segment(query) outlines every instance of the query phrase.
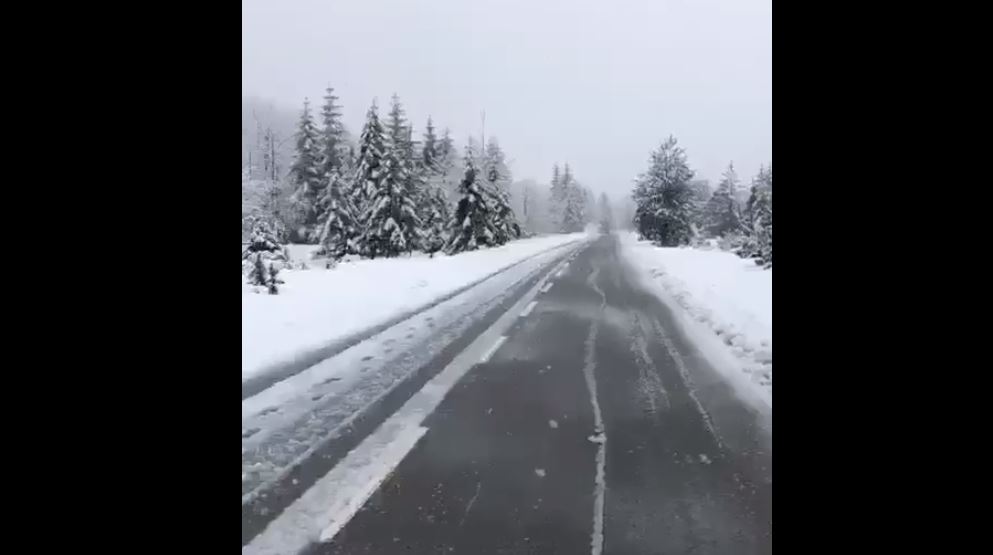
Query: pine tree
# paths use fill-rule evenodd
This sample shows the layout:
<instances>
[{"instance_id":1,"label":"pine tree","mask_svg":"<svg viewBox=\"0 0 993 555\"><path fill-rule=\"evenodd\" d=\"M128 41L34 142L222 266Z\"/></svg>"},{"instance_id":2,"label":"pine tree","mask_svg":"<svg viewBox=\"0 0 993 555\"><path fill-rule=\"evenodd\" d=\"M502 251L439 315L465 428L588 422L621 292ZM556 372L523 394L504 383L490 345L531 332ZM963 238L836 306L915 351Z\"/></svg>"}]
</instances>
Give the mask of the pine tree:
<instances>
[{"instance_id":1,"label":"pine tree","mask_svg":"<svg viewBox=\"0 0 993 555\"><path fill-rule=\"evenodd\" d=\"M359 150L354 177L349 195L352 207L357 217L354 225L357 232L353 247L356 254L369 255L369 247L365 240L367 235L369 202L375 192L380 190L385 177L384 162L387 150L385 132L377 113L377 107L375 99L367 113L360 139Z\"/></svg>"},{"instance_id":2,"label":"pine tree","mask_svg":"<svg viewBox=\"0 0 993 555\"><path fill-rule=\"evenodd\" d=\"M479 180L471 146L467 146L464 158L464 176L460 185L460 198L450 224L450 238L446 250L450 254L466 251L476 250L481 246L490 246L494 244L495 233L491 226L490 208L487 202L487 196Z\"/></svg>"},{"instance_id":3,"label":"pine tree","mask_svg":"<svg viewBox=\"0 0 993 555\"><path fill-rule=\"evenodd\" d=\"M243 264L248 272L248 283L252 285L269 286L271 294L275 294L276 284L283 282L277 279L276 275L278 271L276 264L283 264L287 259L285 248L281 247L272 223L261 217L254 222L252 233L247 249L242 253Z\"/></svg>"},{"instance_id":4,"label":"pine tree","mask_svg":"<svg viewBox=\"0 0 993 555\"><path fill-rule=\"evenodd\" d=\"M758 175L753 178L751 192L745 213L746 240L737 253L741 256L747 258L755 258L756 262L767 268L772 267L772 171L771 166L767 169L760 168Z\"/></svg>"},{"instance_id":5,"label":"pine tree","mask_svg":"<svg viewBox=\"0 0 993 555\"><path fill-rule=\"evenodd\" d=\"M437 138L435 134L432 120L429 116L426 127L421 154L421 162L423 166L429 173L434 174L438 173L439 154L438 150L439 146Z\"/></svg>"},{"instance_id":6,"label":"pine tree","mask_svg":"<svg viewBox=\"0 0 993 555\"><path fill-rule=\"evenodd\" d=\"M315 239L314 228L318 220L317 202L324 184L321 174L318 134L310 113L309 101L305 99L304 108L298 126L295 161L290 171L291 181L294 188L294 201L300 226L295 232L295 239L312 243Z\"/></svg>"},{"instance_id":7,"label":"pine tree","mask_svg":"<svg viewBox=\"0 0 993 555\"><path fill-rule=\"evenodd\" d=\"M489 196L491 210L492 226L496 234L494 240L495 244L502 245L520 236L520 227L516 217L510 205L509 192L509 185L511 181L510 171L506 164L506 159L495 138L491 138L487 146L484 158L484 173L487 185L486 190Z\"/></svg>"},{"instance_id":8,"label":"pine tree","mask_svg":"<svg viewBox=\"0 0 993 555\"><path fill-rule=\"evenodd\" d=\"M422 250L431 255L444 248L448 240L448 228L451 217L446 193L439 187L430 184L424 196L425 201L422 207Z\"/></svg>"},{"instance_id":9,"label":"pine tree","mask_svg":"<svg viewBox=\"0 0 993 555\"><path fill-rule=\"evenodd\" d=\"M691 220L694 236L702 235L707 228L706 207L712 195L710 186L707 180L700 179L691 181L689 185L691 190L692 198L692 207Z\"/></svg>"},{"instance_id":10,"label":"pine tree","mask_svg":"<svg viewBox=\"0 0 993 555\"><path fill-rule=\"evenodd\" d=\"M583 191L584 195L583 200L583 220L584 226L591 224L595 221L595 211L594 213L595 202L594 193L589 189L583 186Z\"/></svg>"},{"instance_id":11,"label":"pine tree","mask_svg":"<svg viewBox=\"0 0 993 555\"><path fill-rule=\"evenodd\" d=\"M243 260L252 257L253 255L261 253L266 260L286 260L284 249L280 245L278 234L274 223L264 218L259 218L254 221L251 236L247 247L242 256Z\"/></svg>"},{"instance_id":12,"label":"pine tree","mask_svg":"<svg viewBox=\"0 0 993 555\"><path fill-rule=\"evenodd\" d=\"M412 187L410 133L405 123L402 107L398 97L394 94L388 129L388 142L383 163L383 176L377 188L369 193L368 208L365 215L365 229L363 240L369 257L384 256L391 257L413 250L418 244L420 221L417 214L416 194Z\"/></svg>"},{"instance_id":13,"label":"pine tree","mask_svg":"<svg viewBox=\"0 0 993 555\"><path fill-rule=\"evenodd\" d=\"M707 203L705 209L705 219L707 226L707 230L711 236L722 237L732 233L738 233L742 231L742 227L737 199L738 178L731 162L725 171L717 188Z\"/></svg>"},{"instance_id":14,"label":"pine tree","mask_svg":"<svg viewBox=\"0 0 993 555\"><path fill-rule=\"evenodd\" d=\"M322 158L321 175L329 183L333 173L344 174L343 170L347 149L345 142L345 133L341 118L340 106L336 104L338 97L333 94L334 88L328 87L324 98L325 102L322 109L321 151Z\"/></svg>"},{"instance_id":15,"label":"pine tree","mask_svg":"<svg viewBox=\"0 0 993 555\"><path fill-rule=\"evenodd\" d=\"M687 165L685 153L677 144L676 138L670 136L651 155L649 169L639 177L632 195L636 204L635 221L637 231L644 237L662 246L677 246L687 244L691 238L692 192L688 184L694 175Z\"/></svg>"},{"instance_id":16,"label":"pine tree","mask_svg":"<svg viewBox=\"0 0 993 555\"><path fill-rule=\"evenodd\" d=\"M458 193L458 189L462 176L457 150L451 137L450 130L446 128L437 147L437 154L436 163L438 175L436 182L448 196L454 198Z\"/></svg>"},{"instance_id":17,"label":"pine tree","mask_svg":"<svg viewBox=\"0 0 993 555\"><path fill-rule=\"evenodd\" d=\"M614 228L613 215L613 211L608 197L605 193L601 193L598 206L600 229L601 233L606 234L611 232Z\"/></svg>"},{"instance_id":18,"label":"pine tree","mask_svg":"<svg viewBox=\"0 0 993 555\"><path fill-rule=\"evenodd\" d=\"M549 202L549 219L552 229L557 232L561 232L563 225L563 215L565 207L566 194L562 184L562 178L558 164L553 165L553 174L550 187Z\"/></svg>"},{"instance_id":19,"label":"pine tree","mask_svg":"<svg viewBox=\"0 0 993 555\"><path fill-rule=\"evenodd\" d=\"M586 219L585 210L586 194L573 177L570 167L566 164L560 181L561 194L564 195L560 231L564 233L573 233L581 231L585 225Z\"/></svg>"},{"instance_id":20,"label":"pine tree","mask_svg":"<svg viewBox=\"0 0 993 555\"><path fill-rule=\"evenodd\" d=\"M329 182L321 202L325 212L319 238L321 248L318 254L326 256L332 261L336 261L348 254L357 250L355 241L360 231L354 209L347 193L345 180L340 176L336 168L329 176Z\"/></svg>"}]
</instances>

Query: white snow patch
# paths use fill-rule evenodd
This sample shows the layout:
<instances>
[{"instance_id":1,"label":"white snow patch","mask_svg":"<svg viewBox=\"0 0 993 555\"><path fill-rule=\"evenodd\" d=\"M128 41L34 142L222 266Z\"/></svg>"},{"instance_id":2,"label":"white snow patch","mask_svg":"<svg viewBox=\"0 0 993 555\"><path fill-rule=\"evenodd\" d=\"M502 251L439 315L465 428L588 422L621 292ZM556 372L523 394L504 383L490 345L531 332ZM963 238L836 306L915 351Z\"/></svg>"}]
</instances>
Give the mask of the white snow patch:
<instances>
[{"instance_id":1,"label":"white snow patch","mask_svg":"<svg viewBox=\"0 0 993 555\"><path fill-rule=\"evenodd\" d=\"M536 468L534 471L537 476L542 477L542 478L546 476L546 472L545 470L540 468Z\"/></svg>"},{"instance_id":2,"label":"white snow patch","mask_svg":"<svg viewBox=\"0 0 993 555\"><path fill-rule=\"evenodd\" d=\"M587 237L580 234L552 235L519 240L500 247L458 254L453 256L437 255L433 258L418 254L389 259L343 261L332 269L325 269L323 262L310 259L317 247L310 245L289 245L292 263L303 261L310 265L308 270L286 269L279 273L284 282L278 295L257 294L242 280L242 380L247 379L265 368L291 359L299 353L318 348L431 302L475 281L536 254Z\"/></svg>"},{"instance_id":3,"label":"white snow patch","mask_svg":"<svg viewBox=\"0 0 993 555\"><path fill-rule=\"evenodd\" d=\"M723 251L688 248L661 248L628 234L622 240L624 255L658 297L673 309L682 326L710 362L742 393L750 400L757 400L771 409L772 403L772 269L764 270L752 262Z\"/></svg>"},{"instance_id":4,"label":"white snow patch","mask_svg":"<svg viewBox=\"0 0 993 555\"><path fill-rule=\"evenodd\" d=\"M556 429L559 427L557 421L553 419L549 420L549 425L552 429Z\"/></svg>"}]
</instances>

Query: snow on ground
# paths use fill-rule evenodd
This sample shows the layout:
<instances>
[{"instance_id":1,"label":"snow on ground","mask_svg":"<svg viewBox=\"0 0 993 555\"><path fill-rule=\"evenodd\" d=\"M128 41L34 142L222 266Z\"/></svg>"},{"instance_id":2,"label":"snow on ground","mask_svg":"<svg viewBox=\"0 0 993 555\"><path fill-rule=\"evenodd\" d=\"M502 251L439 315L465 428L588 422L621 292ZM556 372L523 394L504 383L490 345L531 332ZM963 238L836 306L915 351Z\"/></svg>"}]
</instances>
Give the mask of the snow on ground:
<instances>
[{"instance_id":1,"label":"snow on ground","mask_svg":"<svg viewBox=\"0 0 993 555\"><path fill-rule=\"evenodd\" d=\"M657 247L646 241L639 241L633 233L622 237L624 257L653 285L652 289L669 306L682 308L681 317L686 329L711 363L726 375L734 385L753 394L771 407L772 401L772 270L763 270L753 262L724 251L707 249Z\"/></svg>"},{"instance_id":2,"label":"snow on ground","mask_svg":"<svg viewBox=\"0 0 993 555\"><path fill-rule=\"evenodd\" d=\"M308 260L314 246L290 246L290 256L293 263L306 262L309 269L285 269L279 275L285 282L278 295L267 295L243 283L242 308L242 377L243 381L266 369L292 359L301 352L319 348L432 302L478 280L541 252L586 237L585 233L566 235L551 235L515 241L504 246L450 256L438 255L432 258L419 254L401 258L345 261L333 269L325 269L323 260Z\"/></svg>"}]
</instances>

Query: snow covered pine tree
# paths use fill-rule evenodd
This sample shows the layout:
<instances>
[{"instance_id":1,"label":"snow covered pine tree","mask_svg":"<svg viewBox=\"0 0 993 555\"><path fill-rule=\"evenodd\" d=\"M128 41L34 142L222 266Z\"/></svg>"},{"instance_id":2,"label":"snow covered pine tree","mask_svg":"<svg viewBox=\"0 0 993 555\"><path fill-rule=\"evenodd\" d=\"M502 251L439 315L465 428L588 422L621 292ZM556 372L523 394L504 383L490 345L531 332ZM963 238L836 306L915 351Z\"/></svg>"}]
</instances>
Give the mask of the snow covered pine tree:
<instances>
[{"instance_id":1,"label":"snow covered pine tree","mask_svg":"<svg viewBox=\"0 0 993 555\"><path fill-rule=\"evenodd\" d=\"M324 183L321 173L321 156L318 143L318 135L310 112L309 101L305 100L297 131L296 156L294 163L290 170L291 182L294 188L293 199L298 225L292 232L291 240L312 243L316 242L316 227L319 215L317 205Z\"/></svg>"},{"instance_id":2,"label":"snow covered pine tree","mask_svg":"<svg viewBox=\"0 0 993 555\"><path fill-rule=\"evenodd\" d=\"M375 99L368 111L360 138L359 149L353 183L349 192L351 203L357 216L355 224L356 232L353 247L357 254L368 255L370 247L366 242L368 225L369 200L375 191L379 190L385 175L383 164L386 150L385 132L377 114L377 107Z\"/></svg>"},{"instance_id":3,"label":"snow covered pine tree","mask_svg":"<svg viewBox=\"0 0 993 555\"><path fill-rule=\"evenodd\" d=\"M268 287L271 294L276 294L278 290L275 284L284 283L276 277L279 270L277 265L287 260L286 252L279 244L271 224L263 219L256 221L247 249L242 254L243 262L248 268L248 284Z\"/></svg>"},{"instance_id":4,"label":"snow covered pine tree","mask_svg":"<svg viewBox=\"0 0 993 555\"><path fill-rule=\"evenodd\" d=\"M389 140L382 166L382 177L377 183L369 181L377 186L369 190L368 207L365 218L365 229L362 241L370 258L378 256L394 257L405 252L409 253L416 245L418 228L420 224L416 211L416 204L410 189L409 176L410 169L407 163L406 143L408 135L399 98L394 94L389 125Z\"/></svg>"},{"instance_id":5,"label":"snow covered pine tree","mask_svg":"<svg viewBox=\"0 0 993 555\"><path fill-rule=\"evenodd\" d=\"M427 123L421 155L421 170L424 175L423 181L425 189L420 198L419 212L422 220L422 229L421 246L422 250L432 256L436 252L444 248L447 242L447 228L450 218L447 195L443 184L447 169L444 159L439 155L438 149L440 145L435 135L432 121L430 117Z\"/></svg>"},{"instance_id":6,"label":"snow covered pine tree","mask_svg":"<svg viewBox=\"0 0 993 555\"><path fill-rule=\"evenodd\" d=\"M766 268L772 268L772 171L771 164L768 169L760 168L759 172L752 182L751 194L746 207L745 218L746 240L738 251L739 256L746 258L755 258L757 263Z\"/></svg>"},{"instance_id":7,"label":"snow covered pine tree","mask_svg":"<svg viewBox=\"0 0 993 555\"><path fill-rule=\"evenodd\" d=\"M692 192L688 184L694 174L687 165L685 153L677 144L676 138L669 136L651 156L649 169L638 178L633 194L633 198L636 204L635 217L635 225L641 236L661 246L676 246L688 244L691 238Z\"/></svg>"},{"instance_id":8,"label":"snow covered pine tree","mask_svg":"<svg viewBox=\"0 0 993 555\"><path fill-rule=\"evenodd\" d=\"M481 246L492 246L495 234L491 226L490 208L487 203L487 196L479 182L476 169L473 160L474 156L471 148L467 146L464 161L465 167L464 176L459 188L460 198L450 225L450 238L446 251L451 254L478 249Z\"/></svg>"},{"instance_id":9,"label":"snow covered pine tree","mask_svg":"<svg viewBox=\"0 0 993 555\"><path fill-rule=\"evenodd\" d=\"M340 107L334 102L338 99L333 93L333 88L328 87L322 112L323 127L321 135L321 145L322 159L321 171L324 182L323 190L318 202L320 229L318 237L321 248L316 254L328 257L330 266L354 249L353 241L358 232L355 215L355 210L351 202L347 185L343 177L345 171L344 163L348 155L344 138L344 128L340 121Z\"/></svg>"},{"instance_id":10,"label":"snow covered pine tree","mask_svg":"<svg viewBox=\"0 0 993 555\"><path fill-rule=\"evenodd\" d=\"M495 232L494 241L495 245L501 245L520 237L520 227L511 206L508 192L511 179L510 172L506 164L505 156L495 139L491 138L487 145L484 157L484 170L487 184L486 191L489 197L489 204L491 208L492 227Z\"/></svg>"},{"instance_id":11,"label":"snow covered pine tree","mask_svg":"<svg viewBox=\"0 0 993 555\"><path fill-rule=\"evenodd\" d=\"M608 197L605 192L601 194L598 207L600 227L600 232L603 234L608 234L614 229L613 215L613 211Z\"/></svg>"},{"instance_id":12,"label":"snow covered pine tree","mask_svg":"<svg viewBox=\"0 0 993 555\"><path fill-rule=\"evenodd\" d=\"M573 233L582 231L586 222L586 194L583 189L574 179L569 165L565 164L564 171L561 178L560 187L561 194L564 195L562 203L562 226L560 231L564 233Z\"/></svg>"},{"instance_id":13,"label":"snow covered pine tree","mask_svg":"<svg viewBox=\"0 0 993 555\"><path fill-rule=\"evenodd\" d=\"M705 218L708 233L714 237L723 237L729 234L742 232L742 226L737 198L738 177L731 162L727 167L717 188L705 206Z\"/></svg>"},{"instance_id":14,"label":"snow covered pine tree","mask_svg":"<svg viewBox=\"0 0 993 555\"><path fill-rule=\"evenodd\" d=\"M566 193L562 185L562 180L558 163L553 165L553 174L550 187L548 213L549 223L552 229L556 232L562 231Z\"/></svg>"}]
</instances>

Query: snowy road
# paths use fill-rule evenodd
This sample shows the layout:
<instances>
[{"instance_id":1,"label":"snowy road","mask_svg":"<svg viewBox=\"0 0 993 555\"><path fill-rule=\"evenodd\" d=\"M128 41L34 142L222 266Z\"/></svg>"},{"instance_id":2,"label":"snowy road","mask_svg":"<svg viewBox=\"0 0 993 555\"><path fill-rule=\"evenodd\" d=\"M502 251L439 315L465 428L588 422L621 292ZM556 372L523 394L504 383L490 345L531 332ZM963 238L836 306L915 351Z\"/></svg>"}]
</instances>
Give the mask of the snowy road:
<instances>
[{"instance_id":1,"label":"snowy road","mask_svg":"<svg viewBox=\"0 0 993 555\"><path fill-rule=\"evenodd\" d=\"M614 554L699 553L732 554L771 553L771 414L767 408L744 402L681 334L669 310L639 284L634 272L620 260L616 238L602 237L578 250L544 258L540 267L524 268L499 300L491 303L470 324L445 326L460 332L422 366L423 377L385 403L377 418L350 424L355 431L339 444L314 451L307 461L280 479L284 486L256 499L243 498L243 553L372 553L603 553Z\"/></svg>"}]
</instances>

